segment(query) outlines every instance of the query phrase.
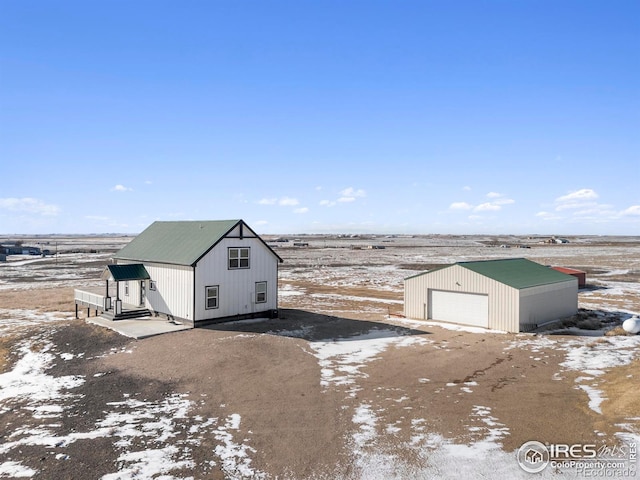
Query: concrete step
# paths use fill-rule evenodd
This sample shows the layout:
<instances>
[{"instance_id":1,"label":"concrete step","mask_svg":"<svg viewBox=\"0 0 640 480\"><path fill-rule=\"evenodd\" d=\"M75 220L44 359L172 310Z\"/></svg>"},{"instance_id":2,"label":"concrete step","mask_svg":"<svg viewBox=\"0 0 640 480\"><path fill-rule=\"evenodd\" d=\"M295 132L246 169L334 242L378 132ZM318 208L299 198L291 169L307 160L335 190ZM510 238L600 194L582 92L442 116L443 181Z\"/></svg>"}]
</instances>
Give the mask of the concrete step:
<instances>
[{"instance_id":1,"label":"concrete step","mask_svg":"<svg viewBox=\"0 0 640 480\"><path fill-rule=\"evenodd\" d=\"M129 319L144 317L151 317L151 312L147 309L138 309L134 310L129 310L123 311L119 314L116 315L113 310L108 311L103 313L101 316L108 319L113 321Z\"/></svg>"}]
</instances>

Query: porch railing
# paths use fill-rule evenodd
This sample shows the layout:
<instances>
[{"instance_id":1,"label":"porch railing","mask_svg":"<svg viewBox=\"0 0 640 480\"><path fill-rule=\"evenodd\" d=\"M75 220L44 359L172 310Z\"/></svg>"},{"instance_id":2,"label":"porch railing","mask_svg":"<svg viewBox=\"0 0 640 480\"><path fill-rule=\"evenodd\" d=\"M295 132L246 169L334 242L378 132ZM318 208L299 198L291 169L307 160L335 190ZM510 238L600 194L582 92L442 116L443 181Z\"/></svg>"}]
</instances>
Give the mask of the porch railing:
<instances>
[{"instance_id":1,"label":"porch railing","mask_svg":"<svg viewBox=\"0 0 640 480\"><path fill-rule=\"evenodd\" d=\"M110 308L110 305L105 305L105 296L92 292L85 291L83 290L75 289L75 303L78 304L103 310Z\"/></svg>"}]
</instances>

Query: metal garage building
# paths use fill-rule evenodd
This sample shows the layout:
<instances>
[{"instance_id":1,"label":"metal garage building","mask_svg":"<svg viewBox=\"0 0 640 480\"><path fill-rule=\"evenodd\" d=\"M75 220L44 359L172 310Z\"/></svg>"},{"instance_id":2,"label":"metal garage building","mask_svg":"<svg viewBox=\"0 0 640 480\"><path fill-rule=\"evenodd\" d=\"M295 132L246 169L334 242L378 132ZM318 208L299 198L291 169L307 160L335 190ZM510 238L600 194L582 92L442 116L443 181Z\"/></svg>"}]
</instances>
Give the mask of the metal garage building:
<instances>
[{"instance_id":1,"label":"metal garage building","mask_svg":"<svg viewBox=\"0 0 640 480\"><path fill-rule=\"evenodd\" d=\"M408 318L448 322L512 332L530 331L545 323L573 315L577 312L578 296L578 279L523 258L511 259L465 262L461 262L406 278L404 282L404 314Z\"/></svg>"}]
</instances>

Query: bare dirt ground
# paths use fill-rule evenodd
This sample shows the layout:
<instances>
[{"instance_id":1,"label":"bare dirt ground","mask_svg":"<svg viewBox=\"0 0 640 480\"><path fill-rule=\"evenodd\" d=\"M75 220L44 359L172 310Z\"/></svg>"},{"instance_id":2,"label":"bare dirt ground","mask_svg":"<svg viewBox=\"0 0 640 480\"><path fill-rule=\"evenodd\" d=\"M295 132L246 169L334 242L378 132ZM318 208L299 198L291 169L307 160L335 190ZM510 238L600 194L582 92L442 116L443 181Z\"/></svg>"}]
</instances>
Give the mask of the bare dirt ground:
<instances>
[{"instance_id":1,"label":"bare dirt ground","mask_svg":"<svg viewBox=\"0 0 640 480\"><path fill-rule=\"evenodd\" d=\"M197 479L252 478L330 479L345 478L529 478L518 468L514 452L527 440L549 443L592 443L602 446L620 445L623 434L637 439L640 431L640 394L637 389L640 360L637 338L603 335L640 308L640 238L575 238L570 245L546 246L527 238L457 237L346 239L308 236L309 248L276 247L285 261L280 270L280 319L237 322L134 341L72 317L73 289L99 277L101 263L110 252L96 252L95 258L61 256L54 264L26 263L0 275L0 329L5 321L0 344L0 478L31 477L41 479L190 478ZM543 263L585 269L591 287L580 294L582 317L566 322L565 329L532 334L476 333L402 318L402 279L418 270L454 261L521 256ZM76 265L76 276L51 288L43 278L55 278L51 265L71 271ZM22 367L27 357L41 354L42 368ZM611 363L575 367L576 362L611 358ZM26 379L40 385L51 382L46 396ZM386 249L362 249L370 244L384 245ZM524 242L532 249L514 248ZM509 243L509 250L495 246Z\"/></svg>"}]
</instances>

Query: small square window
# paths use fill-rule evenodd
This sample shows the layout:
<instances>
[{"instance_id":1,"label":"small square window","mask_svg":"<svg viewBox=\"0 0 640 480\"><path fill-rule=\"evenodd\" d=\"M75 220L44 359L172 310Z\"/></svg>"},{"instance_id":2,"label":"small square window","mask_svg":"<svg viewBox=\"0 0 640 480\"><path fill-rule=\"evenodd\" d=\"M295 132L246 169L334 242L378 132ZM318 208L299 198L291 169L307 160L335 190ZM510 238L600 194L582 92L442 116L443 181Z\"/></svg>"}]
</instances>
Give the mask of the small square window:
<instances>
[{"instance_id":1,"label":"small square window","mask_svg":"<svg viewBox=\"0 0 640 480\"><path fill-rule=\"evenodd\" d=\"M228 269L246 269L250 268L250 248L246 247L242 248L233 247L228 249Z\"/></svg>"}]
</instances>

